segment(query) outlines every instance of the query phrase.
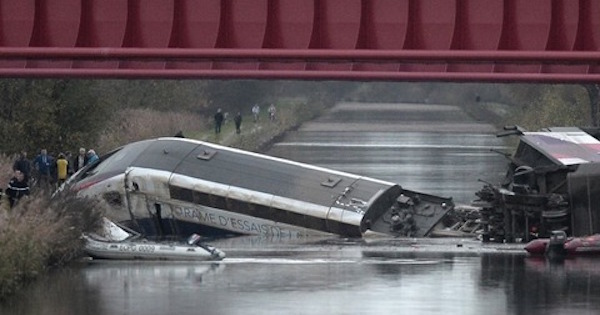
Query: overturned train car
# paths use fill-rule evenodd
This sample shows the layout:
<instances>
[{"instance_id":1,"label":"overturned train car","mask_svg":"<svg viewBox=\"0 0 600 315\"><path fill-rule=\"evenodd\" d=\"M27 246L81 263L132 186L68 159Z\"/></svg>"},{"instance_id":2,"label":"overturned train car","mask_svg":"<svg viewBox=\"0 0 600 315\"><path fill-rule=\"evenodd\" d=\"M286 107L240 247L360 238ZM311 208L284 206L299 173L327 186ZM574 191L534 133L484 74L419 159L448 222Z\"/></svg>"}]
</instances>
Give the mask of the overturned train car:
<instances>
[{"instance_id":1,"label":"overturned train car","mask_svg":"<svg viewBox=\"0 0 600 315\"><path fill-rule=\"evenodd\" d=\"M159 138L128 144L105 155L98 162L88 166L77 173L67 182L67 186L82 195L100 197L107 202L107 217L148 236L187 236L193 233L205 235L250 234L273 236L299 236L325 233L353 237L361 236L368 231L396 236L427 236L444 215L454 207L451 199L406 190L396 184L259 154L189 139L177 138Z\"/></svg>"},{"instance_id":2,"label":"overturned train car","mask_svg":"<svg viewBox=\"0 0 600 315\"><path fill-rule=\"evenodd\" d=\"M510 160L504 181L499 185L487 184L476 194L479 198L474 205L480 207L481 222L483 226L483 240L501 242L527 241L539 237L549 237L553 231L561 230L572 236L582 236L600 233L600 142L588 133L578 128L548 128L539 132L528 132L515 127L508 130L504 135L517 134L520 140L514 154L506 157Z\"/></svg>"}]
</instances>

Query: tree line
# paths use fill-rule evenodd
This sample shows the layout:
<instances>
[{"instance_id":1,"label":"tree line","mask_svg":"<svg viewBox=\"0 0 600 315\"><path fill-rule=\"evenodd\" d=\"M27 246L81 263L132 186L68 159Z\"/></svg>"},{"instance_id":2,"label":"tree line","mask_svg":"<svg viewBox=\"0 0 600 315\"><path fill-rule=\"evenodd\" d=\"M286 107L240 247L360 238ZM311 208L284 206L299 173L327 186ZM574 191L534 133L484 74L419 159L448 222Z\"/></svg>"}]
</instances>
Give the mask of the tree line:
<instances>
[{"instance_id":1,"label":"tree line","mask_svg":"<svg viewBox=\"0 0 600 315\"><path fill-rule=\"evenodd\" d=\"M0 153L13 154L23 150L35 152L44 147L51 151L58 152L83 146L97 147L108 125L121 118L122 110L139 109L150 109L160 112L188 112L211 117L218 107L231 112L249 112L253 104L270 104L282 98L304 98L307 102L326 99L332 104L339 101L381 102L404 102L448 104L478 108L500 104L506 109L499 123L518 124L532 130L546 126L573 125L597 125L598 89L596 85L491 84L477 83L405 82L283 81L255 80L111 80L1 79L0 84ZM205 124L209 121L202 121L198 124Z\"/></svg>"}]
</instances>

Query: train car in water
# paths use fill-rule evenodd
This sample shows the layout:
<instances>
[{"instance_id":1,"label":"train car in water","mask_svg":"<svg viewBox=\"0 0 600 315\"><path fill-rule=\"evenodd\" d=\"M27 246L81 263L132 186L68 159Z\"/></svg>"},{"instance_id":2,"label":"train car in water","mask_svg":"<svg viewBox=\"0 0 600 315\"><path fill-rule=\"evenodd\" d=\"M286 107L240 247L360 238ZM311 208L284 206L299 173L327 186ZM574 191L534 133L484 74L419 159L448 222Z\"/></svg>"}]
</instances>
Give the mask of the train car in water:
<instances>
[{"instance_id":1,"label":"train car in water","mask_svg":"<svg viewBox=\"0 0 600 315\"><path fill-rule=\"evenodd\" d=\"M315 234L334 234L358 238L368 231L396 236L427 236L444 215L454 207L451 198L440 197L403 189L398 184L218 145L190 139L171 137L145 140L128 144L101 157L99 161L87 166L69 179L66 186L84 196L99 197L107 202L106 217L148 236L185 236L195 233L203 235L238 235L249 234L275 236L299 236Z\"/></svg>"},{"instance_id":2,"label":"train car in water","mask_svg":"<svg viewBox=\"0 0 600 315\"><path fill-rule=\"evenodd\" d=\"M502 135L519 135L519 142L514 154L506 156L509 160L507 172L504 180L500 185L487 184L476 194L481 198L473 204L480 207L481 220L484 226L483 233L483 241L512 242L520 240L525 241L540 237L547 238L557 231L562 231L569 236L584 236L600 233L600 141L584 130L572 127L555 127L536 132L528 132L518 127L510 127Z\"/></svg>"}]
</instances>

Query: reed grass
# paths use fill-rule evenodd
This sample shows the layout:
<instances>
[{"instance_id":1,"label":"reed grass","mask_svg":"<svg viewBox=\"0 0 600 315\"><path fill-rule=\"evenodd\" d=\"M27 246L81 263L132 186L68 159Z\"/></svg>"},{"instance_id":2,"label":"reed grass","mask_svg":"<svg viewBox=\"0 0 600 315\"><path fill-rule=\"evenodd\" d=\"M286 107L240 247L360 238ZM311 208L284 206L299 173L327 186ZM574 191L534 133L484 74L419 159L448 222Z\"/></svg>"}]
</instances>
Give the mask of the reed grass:
<instances>
[{"instance_id":1,"label":"reed grass","mask_svg":"<svg viewBox=\"0 0 600 315\"><path fill-rule=\"evenodd\" d=\"M209 122L205 116L189 112L167 112L150 109L122 109L116 116L120 118L110 124L101 135L97 147L96 145L97 152L104 153L131 142L152 138L170 136L174 136L177 132L182 131L184 135L201 132L209 128Z\"/></svg>"},{"instance_id":2,"label":"reed grass","mask_svg":"<svg viewBox=\"0 0 600 315\"><path fill-rule=\"evenodd\" d=\"M66 264L82 256L83 241L81 237L82 233L96 229L101 222L102 212L99 202L84 198L76 197L74 193L69 192L51 197L46 193L40 191L20 200L13 208L9 209L5 206L0 213L0 299L15 292L20 286L35 278L49 268ZM7 203L6 196L2 201L3 205Z\"/></svg>"}]
</instances>

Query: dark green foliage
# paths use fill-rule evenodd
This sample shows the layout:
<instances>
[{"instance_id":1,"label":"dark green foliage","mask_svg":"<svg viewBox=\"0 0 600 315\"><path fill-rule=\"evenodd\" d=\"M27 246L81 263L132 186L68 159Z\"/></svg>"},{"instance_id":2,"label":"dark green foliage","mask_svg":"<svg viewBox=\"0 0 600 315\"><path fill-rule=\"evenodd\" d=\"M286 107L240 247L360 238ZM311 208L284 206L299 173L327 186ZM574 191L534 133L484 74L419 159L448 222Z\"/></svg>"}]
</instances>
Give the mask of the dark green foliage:
<instances>
[{"instance_id":1,"label":"dark green foliage","mask_svg":"<svg viewBox=\"0 0 600 315\"><path fill-rule=\"evenodd\" d=\"M0 116L0 142L3 153L14 153L24 149L34 153L43 147L54 153L79 147L84 143L93 143L98 132L110 117L110 107L105 104L100 105L99 98L90 88L92 83L88 81L56 80L0 80L0 90L8 93L0 101L0 107L5 114Z\"/></svg>"},{"instance_id":2,"label":"dark green foliage","mask_svg":"<svg viewBox=\"0 0 600 315\"><path fill-rule=\"evenodd\" d=\"M30 152L31 158L42 148L47 148L50 152L75 151L80 147L101 147L101 134L105 133L109 124L122 109L150 109L168 112L178 111L205 114L209 117L220 106L226 111L248 113L254 103L259 103L266 109L268 103L277 103L280 98L328 99L332 101L345 98L354 87L355 83L333 82L233 80L196 81L188 80L42 80L6 79L0 81L0 152L12 154L24 149Z\"/></svg>"},{"instance_id":3,"label":"dark green foliage","mask_svg":"<svg viewBox=\"0 0 600 315\"><path fill-rule=\"evenodd\" d=\"M143 108L149 108L164 111L172 111L176 110L193 112L201 110L205 105L205 91L209 81L179 80L98 80L93 82L95 93L101 97L105 102L119 108L131 108L136 109Z\"/></svg>"}]
</instances>

